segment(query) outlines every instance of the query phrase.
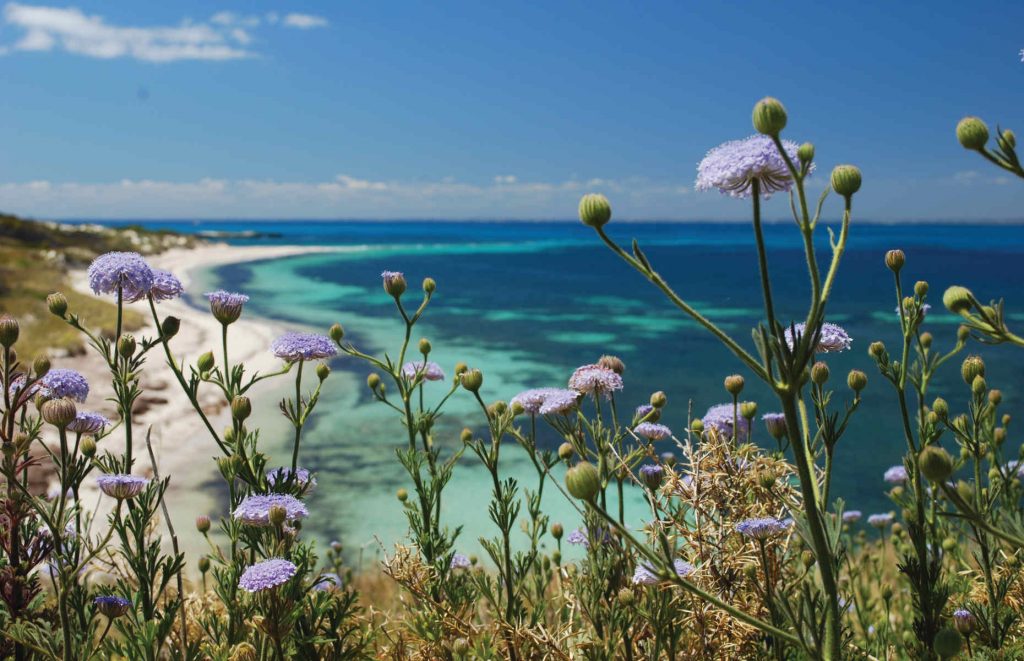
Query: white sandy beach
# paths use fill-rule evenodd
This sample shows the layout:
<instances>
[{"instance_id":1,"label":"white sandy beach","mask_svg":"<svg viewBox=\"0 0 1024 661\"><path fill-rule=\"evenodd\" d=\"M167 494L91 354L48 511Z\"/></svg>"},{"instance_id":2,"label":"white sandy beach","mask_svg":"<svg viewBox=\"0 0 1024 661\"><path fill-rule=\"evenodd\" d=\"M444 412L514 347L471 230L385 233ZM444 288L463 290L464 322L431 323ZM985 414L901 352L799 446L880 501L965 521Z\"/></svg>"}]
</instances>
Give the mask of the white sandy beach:
<instances>
[{"instance_id":1,"label":"white sandy beach","mask_svg":"<svg viewBox=\"0 0 1024 661\"><path fill-rule=\"evenodd\" d=\"M136 474L152 475L152 467L145 446L145 433L149 427L161 477L171 476L167 500L177 535L193 574L197 555L205 550L205 544L194 528L195 515L208 513L214 521L225 512L226 504L215 502L212 494L201 487L219 475L213 459L221 453L168 368L162 350L151 350L142 380L144 395L140 398L135 419L135 442ZM302 246L238 247L212 243L191 249L178 248L147 258L152 266L176 274L193 296L196 271L222 265L271 259L315 252L334 252L346 249ZM221 326L208 311L198 310L181 299L160 303L158 308L161 318L171 315L181 318L181 328L170 344L177 360L192 364L204 351L213 350L220 360ZM257 317L246 311L230 330L230 357L233 364L244 362L249 373L273 371L282 365L268 350L272 340L287 330L297 330L281 323ZM97 410L116 420L115 410L107 398L112 396L108 368L92 350L84 355L53 359L54 366L69 367L84 373L92 388L84 410ZM230 425L230 414L213 387L200 390L200 399L216 430ZM93 480L86 480L83 503L90 511L99 499L98 511L102 517L111 499L101 498ZM274 390L286 385L269 380L256 385L249 394L255 399L277 402ZM118 430L100 442L100 450L122 451L123 434ZM85 272L71 273L71 279L78 291L89 293ZM134 333L137 338L155 336L152 322Z\"/></svg>"}]
</instances>

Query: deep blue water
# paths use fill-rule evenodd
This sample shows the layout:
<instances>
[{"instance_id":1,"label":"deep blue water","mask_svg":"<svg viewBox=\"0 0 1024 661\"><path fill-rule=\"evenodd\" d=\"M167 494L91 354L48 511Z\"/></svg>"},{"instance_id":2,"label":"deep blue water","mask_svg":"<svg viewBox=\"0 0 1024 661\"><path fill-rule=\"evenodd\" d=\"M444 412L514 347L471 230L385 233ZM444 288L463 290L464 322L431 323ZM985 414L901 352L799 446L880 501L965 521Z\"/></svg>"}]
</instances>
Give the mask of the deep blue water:
<instances>
[{"instance_id":1,"label":"deep blue water","mask_svg":"<svg viewBox=\"0 0 1024 661\"><path fill-rule=\"evenodd\" d=\"M233 231L251 229L276 236L230 241L239 244L295 244L364 246L359 251L314 255L220 268L213 278L254 297L249 307L258 313L323 328L339 320L358 343L372 350L394 345L399 329L390 299L381 291L379 273L384 269L405 271L414 294L422 277L433 276L439 286L423 327L446 371L459 359L484 369L486 399L507 399L525 387L561 385L575 367L610 352L627 364L626 389L619 399L630 407L646 401L650 392L664 389L671 402L664 422L683 430L689 406L697 416L726 398L722 377L742 370L737 360L604 247L591 230L575 223L305 222L154 222L147 225L185 231ZM882 261L886 249L902 248L908 256L902 279L908 292L916 279L930 283L933 310L926 322L942 350L952 345L959 319L942 309L941 294L949 284L967 285L981 298L1007 298L1010 310L1024 310L1024 226L876 225L854 223L827 317L845 327L854 339L852 351L827 356L839 402L849 399L844 376L851 367L865 370L870 380L860 412L839 445L834 489L853 509L890 510L881 475L905 450L892 388L880 377L866 353L869 342L883 339L894 354L900 341L892 277ZM332 366L353 376L337 391L329 391L304 451L305 462L321 473L319 497L337 515L311 524L324 537L346 536L361 544L377 532L388 547L404 526L392 495L402 479L391 451L403 434L398 421L367 399L362 382L367 370L345 358ZM610 233L625 244L635 236L656 268L680 294L752 351L750 333L763 311L752 232L748 224L612 223ZM803 320L810 292L799 232L790 222L766 226L776 305L781 320ZM987 357L989 385L1004 390L1007 412L1018 413L1024 388L1024 351L971 344L969 350ZM486 532L482 472L470 463L456 472L455 503L478 502L477 508L450 508L454 521L466 523L468 540ZM961 410L969 392L959 376L959 359L931 387ZM457 433L473 410L469 402L458 402L441 427L440 442L456 447ZM749 378L743 398L758 401L761 413L775 409L769 392ZM827 230L818 229L819 256L824 270L829 256ZM771 441L758 426L754 440ZM1011 314L1012 321L1024 326L1024 316Z\"/></svg>"}]
</instances>

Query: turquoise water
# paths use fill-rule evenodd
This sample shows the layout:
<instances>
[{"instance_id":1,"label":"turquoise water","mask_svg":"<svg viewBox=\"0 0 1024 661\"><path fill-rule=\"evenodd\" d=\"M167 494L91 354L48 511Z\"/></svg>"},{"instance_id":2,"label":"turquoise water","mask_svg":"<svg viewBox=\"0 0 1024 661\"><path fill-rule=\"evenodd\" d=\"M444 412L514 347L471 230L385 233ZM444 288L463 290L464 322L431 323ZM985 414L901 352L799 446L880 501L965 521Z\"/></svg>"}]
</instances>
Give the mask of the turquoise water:
<instances>
[{"instance_id":1,"label":"turquoise water","mask_svg":"<svg viewBox=\"0 0 1024 661\"><path fill-rule=\"evenodd\" d=\"M439 289L417 335L430 338L436 350L432 355L449 373L457 360L484 369L484 399L508 399L524 388L563 384L574 368L611 352L627 363L622 407L643 403L654 390L665 390L671 402L663 421L681 431L690 405L697 415L725 399L722 377L741 370L736 360L703 330L666 303L654 289L619 261L584 226L567 223L304 223L296 221L247 225L274 235L235 242L364 246L360 251L318 254L220 268L208 277L251 296L250 311L322 330L337 320L363 352L397 351L403 327L379 282L382 269L405 271L414 294L423 276L436 278ZM930 281L934 308L928 320L939 348L951 346L958 319L941 309L941 293L949 284L967 284L981 297L1007 297L1011 307L1023 311L1024 228L1016 226L855 225L835 290L829 320L843 325L854 339L853 351L827 357L840 398L846 398L845 372L858 366L871 378L861 409L839 447L834 489L853 508L876 512L892 508L883 493L882 471L899 460L904 448L892 388L879 377L866 354L868 343L880 339L895 351L899 336L891 274L883 265L884 250L898 246L907 252L906 287L918 279ZM307 529L324 540L342 539L352 556L363 546L373 555L379 540L386 549L405 536L405 519L393 493L408 482L394 456L405 434L393 411L370 400L364 384L367 367L346 357L331 362L334 372L303 445L302 463L318 472L320 486L312 498ZM611 232L623 242L637 236L653 264L683 297L748 347L751 328L761 316L760 287L749 225L637 224L614 225ZM790 223L766 228L777 307L783 320L804 318L809 293L799 235ZM464 525L460 549L478 552L477 537L495 532L487 518L488 476L473 457L464 457L449 490L443 515L450 526ZM1004 389L1009 413L1019 408L1024 376L1024 351L986 347L990 385ZM439 423L438 442L453 452L462 426L479 427L480 414L466 393L458 394ZM504 470L532 488L534 475L522 450L512 444L503 453ZM968 395L956 369L949 369L934 383L933 393L959 403ZM549 492L547 510L571 530L580 517L558 492ZM743 398L758 401L762 412L773 410L770 395L750 378ZM288 450L285 426L263 435L271 454ZM239 229L230 223L162 223L177 230ZM645 513L638 492L627 495L627 517L639 525ZM754 440L771 443L760 426ZM440 395L446 387L432 383L427 389ZM548 434L543 441L553 447L559 440Z\"/></svg>"}]
</instances>

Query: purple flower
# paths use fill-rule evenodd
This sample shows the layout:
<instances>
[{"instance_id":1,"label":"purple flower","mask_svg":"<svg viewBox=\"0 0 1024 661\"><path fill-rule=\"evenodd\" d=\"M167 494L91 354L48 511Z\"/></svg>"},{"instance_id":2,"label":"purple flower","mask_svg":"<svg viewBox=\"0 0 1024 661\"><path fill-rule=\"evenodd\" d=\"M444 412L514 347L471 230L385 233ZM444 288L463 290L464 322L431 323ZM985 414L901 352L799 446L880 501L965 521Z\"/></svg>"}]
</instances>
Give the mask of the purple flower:
<instances>
[{"instance_id":1,"label":"purple flower","mask_svg":"<svg viewBox=\"0 0 1024 661\"><path fill-rule=\"evenodd\" d=\"M842 327L825 321L822 325L817 344L813 351L817 353L823 353L840 352L850 349L853 340ZM805 333L806 323L798 323L793 326L785 329L784 334L788 346L792 351L796 341Z\"/></svg>"},{"instance_id":2,"label":"purple flower","mask_svg":"<svg viewBox=\"0 0 1024 661\"><path fill-rule=\"evenodd\" d=\"M466 569L470 568L472 563L466 555L459 553L454 553L450 562L450 569L454 570L461 569Z\"/></svg>"},{"instance_id":3,"label":"purple flower","mask_svg":"<svg viewBox=\"0 0 1024 661\"><path fill-rule=\"evenodd\" d=\"M738 428L735 434L737 443L745 442L749 434L749 421L739 414L738 407L731 403L726 403L713 406L709 408L702 420L705 430L715 430L719 436L730 440L734 434L733 424L735 418Z\"/></svg>"},{"instance_id":4,"label":"purple flower","mask_svg":"<svg viewBox=\"0 0 1024 661\"><path fill-rule=\"evenodd\" d=\"M621 376L612 370L597 364L591 364L578 367L568 381L569 388L584 394L602 395L609 398L613 392L623 388L623 382Z\"/></svg>"},{"instance_id":5,"label":"purple flower","mask_svg":"<svg viewBox=\"0 0 1024 661\"><path fill-rule=\"evenodd\" d=\"M294 472L294 476L291 468L287 467L282 467L265 472L268 485L272 488L279 484L283 485L291 485L303 490L307 490L311 491L316 486L317 482L316 478L312 476L309 470L299 467Z\"/></svg>"},{"instance_id":6,"label":"purple flower","mask_svg":"<svg viewBox=\"0 0 1024 661\"><path fill-rule=\"evenodd\" d=\"M145 299L149 294L156 302L174 299L180 297L184 290L182 283L175 275L163 270L152 269L153 278L151 286L148 291L125 287L124 292L125 300L133 302Z\"/></svg>"},{"instance_id":7,"label":"purple flower","mask_svg":"<svg viewBox=\"0 0 1024 661\"><path fill-rule=\"evenodd\" d=\"M761 417L770 435L777 440L783 438L787 433L787 425L784 413L766 413Z\"/></svg>"},{"instance_id":8,"label":"purple flower","mask_svg":"<svg viewBox=\"0 0 1024 661\"><path fill-rule=\"evenodd\" d=\"M639 436L645 437L651 440L659 440L672 436L670 428L665 425L651 422L643 422L635 426L633 431Z\"/></svg>"},{"instance_id":9,"label":"purple flower","mask_svg":"<svg viewBox=\"0 0 1024 661\"><path fill-rule=\"evenodd\" d=\"M383 287L388 294L394 297L399 297L405 291L407 286L406 281L402 272L390 271L383 271L381 275Z\"/></svg>"},{"instance_id":10,"label":"purple flower","mask_svg":"<svg viewBox=\"0 0 1024 661\"><path fill-rule=\"evenodd\" d=\"M892 523L895 517L894 513L891 512L887 513L881 513L869 515L867 520L870 525L877 528L883 528Z\"/></svg>"},{"instance_id":11,"label":"purple flower","mask_svg":"<svg viewBox=\"0 0 1024 661\"><path fill-rule=\"evenodd\" d=\"M108 496L121 500L130 500L139 494L150 481L146 478L125 474L110 474L97 477L97 483L102 492Z\"/></svg>"},{"instance_id":12,"label":"purple flower","mask_svg":"<svg viewBox=\"0 0 1024 661\"><path fill-rule=\"evenodd\" d=\"M518 404L523 408L524 412L534 415L539 412L548 395L557 391L559 389L551 388L537 388L524 391L514 396L509 403L512 405Z\"/></svg>"},{"instance_id":13,"label":"purple flower","mask_svg":"<svg viewBox=\"0 0 1024 661\"><path fill-rule=\"evenodd\" d=\"M298 499L293 496L285 494L268 494L266 495L251 495L242 500L233 513L234 518L247 525L259 527L267 527L271 525L269 517L271 508L275 506L282 507L286 513L286 521L293 521L308 517L308 511L305 505Z\"/></svg>"},{"instance_id":14,"label":"purple flower","mask_svg":"<svg viewBox=\"0 0 1024 661\"><path fill-rule=\"evenodd\" d=\"M760 540L784 533L790 528L791 522L784 521L771 517L762 517L749 519L741 522L736 525L736 531L747 537Z\"/></svg>"},{"instance_id":15,"label":"purple flower","mask_svg":"<svg viewBox=\"0 0 1024 661\"><path fill-rule=\"evenodd\" d=\"M308 333L289 332L272 342L271 349L275 356L290 362L323 359L337 355L337 349L330 338L323 335Z\"/></svg>"},{"instance_id":16,"label":"purple flower","mask_svg":"<svg viewBox=\"0 0 1024 661\"><path fill-rule=\"evenodd\" d=\"M642 562L637 565L632 580L633 584L644 585L654 585L662 582L659 572L650 563ZM680 559L675 559L672 563L677 576L684 577L694 572L695 570L694 566Z\"/></svg>"},{"instance_id":17,"label":"purple flower","mask_svg":"<svg viewBox=\"0 0 1024 661\"><path fill-rule=\"evenodd\" d=\"M1013 473L1015 472L1018 478L1024 479L1024 465L1018 460L1010 460L1006 465L1006 471Z\"/></svg>"},{"instance_id":18,"label":"purple flower","mask_svg":"<svg viewBox=\"0 0 1024 661\"><path fill-rule=\"evenodd\" d=\"M248 295L222 290L213 291L205 294L210 303L211 311L215 318L223 324L230 324L237 320L240 316L244 305L249 299Z\"/></svg>"},{"instance_id":19,"label":"purple flower","mask_svg":"<svg viewBox=\"0 0 1024 661\"><path fill-rule=\"evenodd\" d=\"M143 296L150 291L154 282L154 275L152 269L140 254L133 252L109 252L94 259L87 271L90 287L95 294L116 294L120 288L124 297L142 292Z\"/></svg>"},{"instance_id":20,"label":"purple flower","mask_svg":"<svg viewBox=\"0 0 1024 661\"><path fill-rule=\"evenodd\" d=\"M654 490L660 487L664 476L664 470L662 466L655 464L647 464L640 467L638 471L641 479L650 489Z\"/></svg>"},{"instance_id":21,"label":"purple flower","mask_svg":"<svg viewBox=\"0 0 1024 661\"><path fill-rule=\"evenodd\" d=\"M843 512L842 519L842 523L855 523L859 521L863 516L861 511L857 510L849 510Z\"/></svg>"},{"instance_id":22,"label":"purple flower","mask_svg":"<svg viewBox=\"0 0 1024 661\"><path fill-rule=\"evenodd\" d=\"M410 379L414 379L420 374L424 380L431 381L439 381L445 379L445 374L441 367L435 362L421 361L412 361L408 362L403 366L402 371L403 375Z\"/></svg>"},{"instance_id":23,"label":"purple flower","mask_svg":"<svg viewBox=\"0 0 1024 661\"><path fill-rule=\"evenodd\" d=\"M50 398L61 398L65 397L81 403L85 401L89 392L88 382L82 374L74 370L65 368L56 368L50 370L40 379L32 390Z\"/></svg>"},{"instance_id":24,"label":"purple flower","mask_svg":"<svg viewBox=\"0 0 1024 661\"><path fill-rule=\"evenodd\" d=\"M109 420L99 413L83 411L78 411L75 419L67 425L67 430L77 433L91 434L95 434L99 432L109 424Z\"/></svg>"},{"instance_id":25,"label":"purple flower","mask_svg":"<svg viewBox=\"0 0 1024 661\"><path fill-rule=\"evenodd\" d=\"M121 597L113 595L96 596L93 600L96 610L107 617L113 619L125 614L129 610L131 603L127 600Z\"/></svg>"},{"instance_id":26,"label":"purple flower","mask_svg":"<svg viewBox=\"0 0 1024 661\"><path fill-rule=\"evenodd\" d=\"M560 389L550 389L541 406L539 412L543 415L565 414L576 408L578 404L580 394L576 390Z\"/></svg>"},{"instance_id":27,"label":"purple flower","mask_svg":"<svg viewBox=\"0 0 1024 661\"><path fill-rule=\"evenodd\" d=\"M961 608L953 611L952 615L955 627L962 635L968 635L974 631L976 626L976 618L968 609Z\"/></svg>"},{"instance_id":28,"label":"purple flower","mask_svg":"<svg viewBox=\"0 0 1024 661\"><path fill-rule=\"evenodd\" d=\"M650 404L645 404L637 407L634 414L636 420L646 420L648 422L657 422L660 417L660 411L656 409Z\"/></svg>"},{"instance_id":29,"label":"purple flower","mask_svg":"<svg viewBox=\"0 0 1024 661\"><path fill-rule=\"evenodd\" d=\"M312 586L314 590L324 591L339 590L343 588L343 582L341 578L337 573L331 572L325 572L320 575Z\"/></svg>"},{"instance_id":30,"label":"purple flower","mask_svg":"<svg viewBox=\"0 0 1024 661\"><path fill-rule=\"evenodd\" d=\"M254 564L245 570L239 580L239 587L251 593L255 593L282 585L296 575L297 571L296 565L289 561L282 558L273 558Z\"/></svg>"},{"instance_id":31,"label":"purple flower","mask_svg":"<svg viewBox=\"0 0 1024 661\"><path fill-rule=\"evenodd\" d=\"M588 548L590 544L590 531L584 527L576 530L568 534L565 539L567 543L575 545L581 545ZM607 530L602 530L596 540L603 544L611 541L611 536Z\"/></svg>"},{"instance_id":32,"label":"purple flower","mask_svg":"<svg viewBox=\"0 0 1024 661\"><path fill-rule=\"evenodd\" d=\"M742 198L751 196L753 182L758 180L761 194L765 199L779 191L790 191L793 181L786 163L771 138L759 134L743 139L727 142L709 151L699 165L695 189L701 191L716 189L732 197ZM798 167L797 144L783 139L782 144L791 160Z\"/></svg>"},{"instance_id":33,"label":"purple flower","mask_svg":"<svg viewBox=\"0 0 1024 661\"><path fill-rule=\"evenodd\" d=\"M926 317L931 308L931 305L925 302L922 306L916 307L922 319ZM897 306L895 309L896 314L899 315L900 311L900 306Z\"/></svg>"},{"instance_id":34,"label":"purple flower","mask_svg":"<svg viewBox=\"0 0 1024 661\"><path fill-rule=\"evenodd\" d=\"M907 471L903 465L895 465L886 470L883 476L884 481L889 484L898 485L905 484L908 479Z\"/></svg>"}]
</instances>

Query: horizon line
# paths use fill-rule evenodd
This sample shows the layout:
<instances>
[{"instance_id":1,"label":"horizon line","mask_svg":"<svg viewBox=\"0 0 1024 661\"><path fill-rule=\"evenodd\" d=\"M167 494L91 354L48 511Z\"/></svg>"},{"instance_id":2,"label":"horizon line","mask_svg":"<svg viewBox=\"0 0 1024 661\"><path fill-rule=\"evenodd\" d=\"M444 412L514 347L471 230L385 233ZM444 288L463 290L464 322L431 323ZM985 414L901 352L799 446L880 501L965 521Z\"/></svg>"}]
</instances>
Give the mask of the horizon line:
<instances>
[{"instance_id":1,"label":"horizon line","mask_svg":"<svg viewBox=\"0 0 1024 661\"><path fill-rule=\"evenodd\" d=\"M443 223L534 224L538 223L581 224L578 218L423 218L405 217L383 218L344 218L298 217L289 218L259 217L216 217L194 218L156 217L117 217L113 218L77 217L46 219L22 218L38 222L77 223L137 223L202 223L213 222L236 223L363 223L367 224L392 223ZM853 224L891 225L904 224L943 225L1024 225L1024 217L1012 218L961 219L939 218L911 218L889 219L865 218L853 220ZM611 222L634 224L742 224L751 222L750 218L724 219L661 219L617 218ZM792 218L761 219L764 224L781 224L794 222ZM840 224L840 219L821 219L822 224Z\"/></svg>"}]
</instances>

